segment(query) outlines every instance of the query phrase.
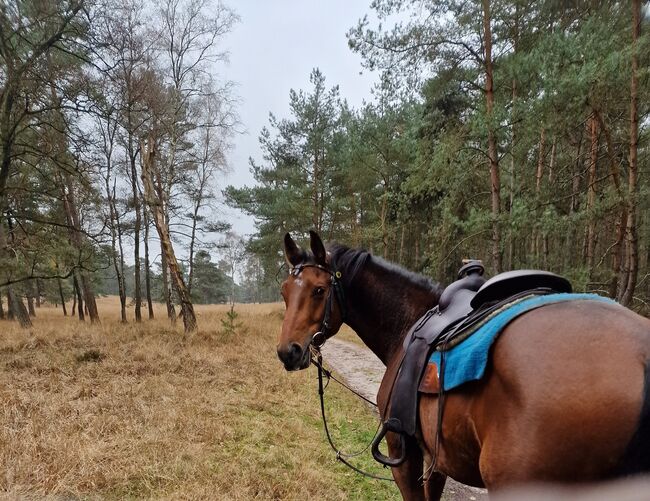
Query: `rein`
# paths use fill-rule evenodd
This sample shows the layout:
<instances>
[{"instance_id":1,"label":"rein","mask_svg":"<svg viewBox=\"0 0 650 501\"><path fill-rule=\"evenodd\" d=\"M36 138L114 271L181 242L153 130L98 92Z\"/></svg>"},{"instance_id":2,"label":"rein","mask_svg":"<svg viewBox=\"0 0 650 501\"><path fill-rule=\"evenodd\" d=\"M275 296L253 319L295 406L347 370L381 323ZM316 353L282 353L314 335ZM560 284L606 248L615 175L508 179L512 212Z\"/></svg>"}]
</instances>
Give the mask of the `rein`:
<instances>
[{"instance_id":1,"label":"rein","mask_svg":"<svg viewBox=\"0 0 650 501\"><path fill-rule=\"evenodd\" d=\"M313 336L310 344L311 356L311 363L317 367L318 373L318 390L323 424L327 439L331 447L336 454L336 459L354 471L364 476L378 480L395 482L393 478L379 476L364 471L350 463L348 459L359 456L370 448L378 434L381 426L380 422L371 442L359 452L346 454L336 447L330 434L325 411L324 392L332 379L358 397L376 408L378 405L333 376L331 372L324 368L322 355L320 348L324 345L325 341L335 334L330 332L332 307L335 298L338 304L342 321L346 320L345 299L343 287L340 281L341 273L335 270L319 264L300 264L290 269L290 274L297 277L304 268L313 267L320 269L328 273L331 278L331 287L327 296L323 318L320 328ZM323 379L327 378L326 384Z\"/></svg>"},{"instance_id":2,"label":"rein","mask_svg":"<svg viewBox=\"0 0 650 501\"><path fill-rule=\"evenodd\" d=\"M359 456L369 449L378 433L381 423L377 426L373 439L368 445L358 452L347 454L343 453L334 443L330 434L326 416L324 398L324 389L328 386L331 378L357 396L377 408L377 404L371 401L334 377L328 370L323 367L322 354L318 348L314 346L311 361L318 369L318 390L323 424L327 439L331 447L336 454L336 459L354 471L364 476L378 480L395 482L393 478L380 476L364 471L350 463L348 459ZM324 384L324 374L328 382Z\"/></svg>"}]
</instances>

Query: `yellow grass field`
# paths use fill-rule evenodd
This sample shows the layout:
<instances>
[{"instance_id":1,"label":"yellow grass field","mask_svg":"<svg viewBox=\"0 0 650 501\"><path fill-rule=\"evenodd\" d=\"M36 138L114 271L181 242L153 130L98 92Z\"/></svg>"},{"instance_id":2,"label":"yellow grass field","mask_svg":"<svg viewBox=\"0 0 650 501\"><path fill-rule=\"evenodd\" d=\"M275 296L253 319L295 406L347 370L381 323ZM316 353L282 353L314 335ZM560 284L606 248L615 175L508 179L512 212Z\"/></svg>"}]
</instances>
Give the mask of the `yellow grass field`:
<instances>
[{"instance_id":1,"label":"yellow grass field","mask_svg":"<svg viewBox=\"0 0 650 501\"><path fill-rule=\"evenodd\" d=\"M185 339L180 325L171 327L159 305L156 320L120 325L116 298L102 298L99 302L102 325L95 326L62 316L61 311L47 305L37 310L33 329L23 330L13 322L0 321L0 498L10 499L398 499L396 486L363 478L336 462L325 440L320 420L315 369L287 374L275 356L275 346L284 311L281 304L235 306L243 325L235 335L223 335L221 321L228 308L224 306L197 306L199 332ZM327 392L331 426L342 447L355 450L365 447L376 429L376 418L356 399L333 384ZM359 465L384 474L366 454Z\"/></svg>"}]
</instances>

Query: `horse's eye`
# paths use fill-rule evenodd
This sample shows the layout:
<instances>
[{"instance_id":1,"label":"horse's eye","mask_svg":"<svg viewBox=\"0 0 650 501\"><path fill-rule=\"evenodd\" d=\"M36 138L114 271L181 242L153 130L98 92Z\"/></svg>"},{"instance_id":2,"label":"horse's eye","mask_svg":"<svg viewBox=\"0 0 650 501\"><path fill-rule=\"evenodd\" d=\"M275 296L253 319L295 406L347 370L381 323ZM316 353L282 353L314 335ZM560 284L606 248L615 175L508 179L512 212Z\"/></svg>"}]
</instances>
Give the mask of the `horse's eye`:
<instances>
[{"instance_id":1,"label":"horse's eye","mask_svg":"<svg viewBox=\"0 0 650 501\"><path fill-rule=\"evenodd\" d=\"M322 287L316 287L313 292L313 295L317 297L321 297L324 295L325 291L326 290Z\"/></svg>"}]
</instances>

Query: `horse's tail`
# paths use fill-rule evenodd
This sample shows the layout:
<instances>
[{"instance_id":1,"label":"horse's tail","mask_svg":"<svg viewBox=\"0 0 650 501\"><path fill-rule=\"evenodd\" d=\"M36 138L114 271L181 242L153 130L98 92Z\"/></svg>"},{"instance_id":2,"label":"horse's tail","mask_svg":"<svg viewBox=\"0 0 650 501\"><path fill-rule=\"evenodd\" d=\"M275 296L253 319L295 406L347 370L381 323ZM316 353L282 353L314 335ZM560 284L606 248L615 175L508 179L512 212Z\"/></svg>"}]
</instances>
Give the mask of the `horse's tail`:
<instances>
[{"instance_id":1,"label":"horse's tail","mask_svg":"<svg viewBox=\"0 0 650 501\"><path fill-rule=\"evenodd\" d=\"M620 464L618 474L621 475L632 475L646 472L650 472L650 360L646 361L644 376L644 386L642 407L638 424L636 431L627 447Z\"/></svg>"}]
</instances>

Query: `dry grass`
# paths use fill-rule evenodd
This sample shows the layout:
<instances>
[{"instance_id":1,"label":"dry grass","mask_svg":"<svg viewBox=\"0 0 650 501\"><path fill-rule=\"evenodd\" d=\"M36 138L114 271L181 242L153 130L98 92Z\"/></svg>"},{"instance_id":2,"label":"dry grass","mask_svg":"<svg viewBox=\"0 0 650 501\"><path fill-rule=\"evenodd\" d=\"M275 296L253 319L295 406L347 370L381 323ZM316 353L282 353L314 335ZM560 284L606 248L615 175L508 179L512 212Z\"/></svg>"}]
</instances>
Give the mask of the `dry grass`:
<instances>
[{"instance_id":1,"label":"dry grass","mask_svg":"<svg viewBox=\"0 0 650 501\"><path fill-rule=\"evenodd\" d=\"M99 305L103 323L95 327L64 317L55 308L41 307L33 329L24 331L11 322L0 321L0 495L6 498L107 499L389 499L398 496L394 486L364 479L335 462L321 430L314 370L287 374L275 357L275 339L282 317L282 305L237 305L244 331L228 338L219 332L227 307L215 306L197 307L201 331L185 340L179 327L171 329L159 307L156 321L119 325L117 301L106 297ZM357 449L370 438L377 421L360 403L333 387L329 397L332 422L342 444Z\"/></svg>"}]
</instances>

